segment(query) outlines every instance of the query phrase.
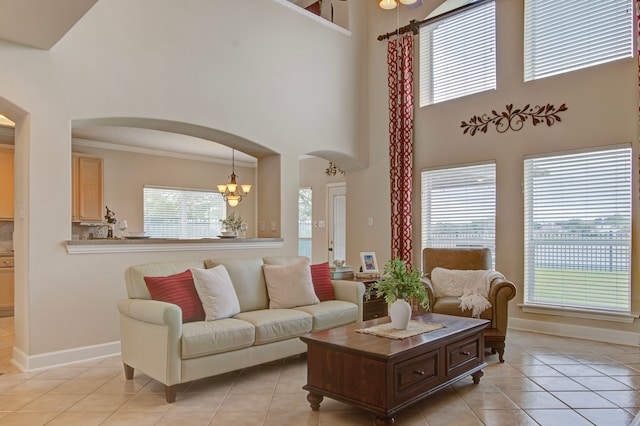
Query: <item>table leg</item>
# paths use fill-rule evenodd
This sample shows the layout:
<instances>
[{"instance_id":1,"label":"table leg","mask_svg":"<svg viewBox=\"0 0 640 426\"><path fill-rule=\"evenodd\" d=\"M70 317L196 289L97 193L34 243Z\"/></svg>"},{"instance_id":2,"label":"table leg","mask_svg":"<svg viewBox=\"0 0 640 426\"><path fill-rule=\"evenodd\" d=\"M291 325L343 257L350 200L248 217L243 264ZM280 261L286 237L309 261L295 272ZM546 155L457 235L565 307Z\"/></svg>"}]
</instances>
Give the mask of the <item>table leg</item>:
<instances>
[{"instance_id":1,"label":"table leg","mask_svg":"<svg viewBox=\"0 0 640 426\"><path fill-rule=\"evenodd\" d=\"M485 373L481 370L479 370L471 375L473 380L474 385L475 384L479 384L480 380L480 379L484 374Z\"/></svg>"},{"instance_id":2,"label":"table leg","mask_svg":"<svg viewBox=\"0 0 640 426\"><path fill-rule=\"evenodd\" d=\"M396 418L392 417L376 416L374 422L374 426L385 426L394 424Z\"/></svg>"},{"instance_id":3,"label":"table leg","mask_svg":"<svg viewBox=\"0 0 640 426\"><path fill-rule=\"evenodd\" d=\"M307 396L307 399L313 411L318 411L321 403L323 399L323 396L315 393L309 392Z\"/></svg>"}]
</instances>

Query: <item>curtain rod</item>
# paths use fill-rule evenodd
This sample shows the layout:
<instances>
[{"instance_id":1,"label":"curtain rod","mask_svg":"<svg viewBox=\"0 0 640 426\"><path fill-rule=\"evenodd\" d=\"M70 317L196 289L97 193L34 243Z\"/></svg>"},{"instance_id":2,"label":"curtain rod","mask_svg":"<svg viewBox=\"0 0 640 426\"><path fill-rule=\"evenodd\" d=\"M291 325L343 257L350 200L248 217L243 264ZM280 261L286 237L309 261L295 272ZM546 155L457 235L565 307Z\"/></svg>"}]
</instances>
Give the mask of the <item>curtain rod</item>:
<instances>
[{"instance_id":1,"label":"curtain rod","mask_svg":"<svg viewBox=\"0 0 640 426\"><path fill-rule=\"evenodd\" d=\"M462 12L472 8L474 8L489 1L496 1L494 0L472 0L471 2L437 16L431 18L427 18L421 21L415 20L411 20L408 25L401 27L394 31L378 36L377 40L381 41L393 37L393 36L403 34L412 31L413 35L417 35L421 26L427 23L432 23Z\"/></svg>"},{"instance_id":2,"label":"curtain rod","mask_svg":"<svg viewBox=\"0 0 640 426\"><path fill-rule=\"evenodd\" d=\"M393 36L403 34L412 31L414 36L419 33L419 26L422 21L418 21L414 19L410 21L408 25L399 28L395 31L386 33L387 34L379 35L376 39L380 41L393 37Z\"/></svg>"}]
</instances>

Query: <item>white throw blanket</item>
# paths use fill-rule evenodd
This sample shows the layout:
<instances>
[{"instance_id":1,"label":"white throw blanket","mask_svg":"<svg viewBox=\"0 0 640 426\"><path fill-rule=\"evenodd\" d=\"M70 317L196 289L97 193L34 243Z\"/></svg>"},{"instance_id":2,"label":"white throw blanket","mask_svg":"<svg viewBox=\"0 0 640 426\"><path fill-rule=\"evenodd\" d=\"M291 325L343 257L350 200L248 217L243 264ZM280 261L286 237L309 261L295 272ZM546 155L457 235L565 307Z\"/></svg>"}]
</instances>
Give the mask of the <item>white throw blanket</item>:
<instances>
[{"instance_id":1,"label":"white throw blanket","mask_svg":"<svg viewBox=\"0 0 640 426\"><path fill-rule=\"evenodd\" d=\"M488 297L490 285L493 279L498 278L505 278L500 272L487 270L452 270L436 267L431 273L431 279L436 297L455 296L461 299L460 307L462 311L468 310L472 310L472 316L476 318L485 310L491 307Z\"/></svg>"}]
</instances>

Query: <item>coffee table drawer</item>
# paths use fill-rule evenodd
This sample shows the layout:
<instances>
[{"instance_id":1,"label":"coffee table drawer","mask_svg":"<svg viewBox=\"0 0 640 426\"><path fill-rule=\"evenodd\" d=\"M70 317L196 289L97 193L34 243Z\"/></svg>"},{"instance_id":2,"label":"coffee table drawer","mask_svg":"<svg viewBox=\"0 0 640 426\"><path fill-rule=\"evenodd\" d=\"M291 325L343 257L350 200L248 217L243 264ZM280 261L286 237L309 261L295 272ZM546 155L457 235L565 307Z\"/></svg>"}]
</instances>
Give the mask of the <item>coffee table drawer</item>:
<instances>
[{"instance_id":1,"label":"coffee table drawer","mask_svg":"<svg viewBox=\"0 0 640 426\"><path fill-rule=\"evenodd\" d=\"M467 339L461 340L446 346L447 371L447 375L455 375L457 370L461 368L466 368L471 363L476 363L480 361L480 351L483 350L480 337L476 335Z\"/></svg>"},{"instance_id":2,"label":"coffee table drawer","mask_svg":"<svg viewBox=\"0 0 640 426\"><path fill-rule=\"evenodd\" d=\"M395 399L404 398L409 394L414 394L430 387L433 383L439 379L440 373L439 369L440 357L440 350L434 350L399 363L395 367Z\"/></svg>"}]
</instances>

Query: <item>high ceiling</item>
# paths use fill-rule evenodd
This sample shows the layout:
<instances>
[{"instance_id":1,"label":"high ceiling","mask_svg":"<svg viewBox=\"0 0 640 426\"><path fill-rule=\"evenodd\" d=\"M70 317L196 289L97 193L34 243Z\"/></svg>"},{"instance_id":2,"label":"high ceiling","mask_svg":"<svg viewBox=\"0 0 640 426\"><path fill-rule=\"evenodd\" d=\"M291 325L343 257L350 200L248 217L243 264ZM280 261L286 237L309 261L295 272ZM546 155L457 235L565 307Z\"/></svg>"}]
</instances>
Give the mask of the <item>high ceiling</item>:
<instances>
[{"instance_id":1,"label":"high ceiling","mask_svg":"<svg viewBox=\"0 0 640 426\"><path fill-rule=\"evenodd\" d=\"M46 50L50 49L74 26L76 22L90 10L97 0L57 0L53 1L31 0L0 0L0 38L24 45Z\"/></svg>"},{"instance_id":2,"label":"high ceiling","mask_svg":"<svg viewBox=\"0 0 640 426\"><path fill-rule=\"evenodd\" d=\"M15 43L39 49L49 50L58 43L73 26L96 4L98 0L0 0L0 38ZM135 128L100 126L73 129L73 137L84 143L88 140L97 141L99 145L107 148L143 152L154 152L166 155L205 157L212 159L231 159L231 149L223 145L199 138L161 131ZM12 143L13 135L12 129L0 128L0 143ZM253 157L237 152L236 160L251 165L257 163Z\"/></svg>"}]
</instances>

